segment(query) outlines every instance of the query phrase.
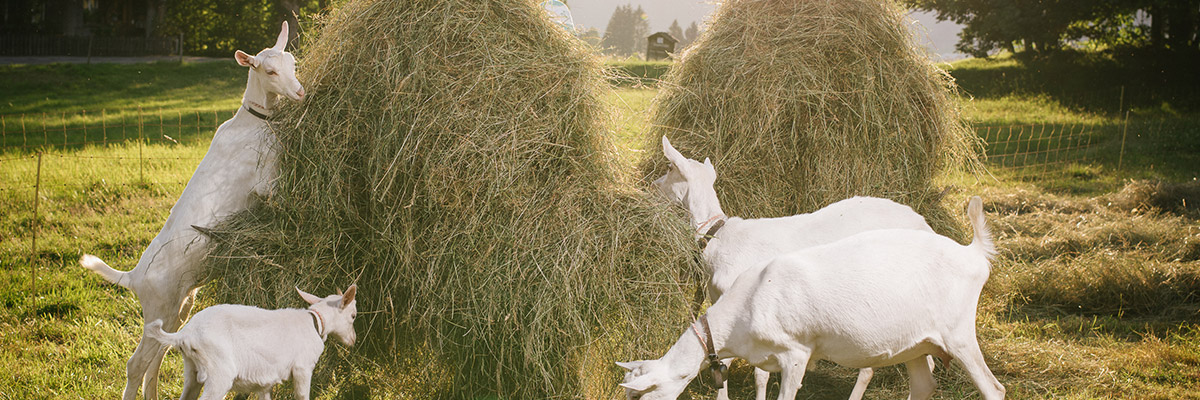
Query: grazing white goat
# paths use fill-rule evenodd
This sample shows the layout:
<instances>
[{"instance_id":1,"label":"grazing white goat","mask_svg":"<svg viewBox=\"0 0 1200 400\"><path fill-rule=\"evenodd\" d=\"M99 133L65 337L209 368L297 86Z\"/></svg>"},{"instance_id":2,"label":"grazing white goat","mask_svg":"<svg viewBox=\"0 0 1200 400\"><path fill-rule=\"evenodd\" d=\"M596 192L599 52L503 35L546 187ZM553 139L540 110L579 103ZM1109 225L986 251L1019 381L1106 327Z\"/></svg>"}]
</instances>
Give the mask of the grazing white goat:
<instances>
[{"instance_id":1,"label":"grazing white goat","mask_svg":"<svg viewBox=\"0 0 1200 400\"><path fill-rule=\"evenodd\" d=\"M356 285L351 285L346 292L321 298L296 289L300 296L311 305L307 310L299 309L267 310L250 306L225 304L207 308L199 312L177 333L168 333L162 330L163 321L156 320L145 326L145 337L180 350L184 359L184 384L181 399L198 399L203 384L204 399L223 399L228 392L257 393L261 400L270 400L271 387L292 378L296 399L309 400L311 376L329 334L339 337L345 345L352 346L355 341L354 321L356 317Z\"/></svg>"},{"instance_id":2,"label":"grazing white goat","mask_svg":"<svg viewBox=\"0 0 1200 400\"><path fill-rule=\"evenodd\" d=\"M910 229L933 233L924 218L909 207L890 200L870 197L855 197L834 203L812 213L779 218L745 219L725 216L714 189L717 174L714 167L707 157L703 163L684 157L664 135L662 139L663 151L670 163L669 171L654 182L655 186L671 200L681 203L689 210L696 232L706 244L703 255L711 277L709 288L710 299L716 302L744 272L759 268L778 256L814 246L833 242L865 231L883 229ZM873 370L863 369L850 398L856 400L861 398L873 374ZM765 400L769 374L761 370L756 370L756 400ZM718 399L728 399L727 387L722 386L718 392ZM932 369L932 359L928 359Z\"/></svg>"},{"instance_id":3,"label":"grazing white goat","mask_svg":"<svg viewBox=\"0 0 1200 400\"><path fill-rule=\"evenodd\" d=\"M622 384L629 399L676 399L692 378L714 358L742 357L761 369L783 373L779 400L794 399L807 366L821 358L849 367L870 368L905 363L910 375L910 399L930 398L935 385L926 360L927 353L959 360L985 399L1002 399L1006 391L986 366L976 338L975 320L979 294L990 273L990 256L995 252L984 218L980 198L973 197L968 210L975 236L968 247L931 232L898 229L867 231L842 240L780 256L764 267L745 273L724 296L707 309L707 326L693 324L661 359L617 364L628 371Z\"/></svg>"},{"instance_id":4,"label":"grazing white goat","mask_svg":"<svg viewBox=\"0 0 1200 400\"><path fill-rule=\"evenodd\" d=\"M295 75L295 58L285 50L289 26L284 22L275 46L251 56L239 50L234 54L238 63L249 68L248 82L242 106L234 116L218 128L208 151L172 209L162 229L143 253L136 267L127 272L117 271L96 257L84 254L80 264L109 281L133 290L140 299L144 321L162 320L166 331L176 331L190 310L200 270L200 263L207 249L207 239L194 226L211 227L230 215L248 208L255 194L265 196L270 193L276 173L276 140L264 119L274 107L280 95L299 101L304 98L304 90ZM123 400L135 400L139 384L144 384L144 399L157 399L157 372L166 348L156 343L146 343L143 339L127 363L127 380L123 395Z\"/></svg>"}]
</instances>

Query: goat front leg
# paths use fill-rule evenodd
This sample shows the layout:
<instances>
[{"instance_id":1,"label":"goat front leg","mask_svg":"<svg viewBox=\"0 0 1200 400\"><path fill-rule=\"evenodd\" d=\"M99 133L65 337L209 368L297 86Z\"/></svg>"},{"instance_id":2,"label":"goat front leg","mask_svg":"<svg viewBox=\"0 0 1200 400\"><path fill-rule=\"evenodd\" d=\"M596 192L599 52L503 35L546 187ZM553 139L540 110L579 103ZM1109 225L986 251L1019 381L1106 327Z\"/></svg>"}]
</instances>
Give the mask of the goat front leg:
<instances>
[{"instance_id":1,"label":"goat front leg","mask_svg":"<svg viewBox=\"0 0 1200 400\"><path fill-rule=\"evenodd\" d=\"M851 400L861 400L869 383L873 377L873 368L861 368L859 371L856 383L849 398Z\"/></svg>"},{"instance_id":2,"label":"goat front leg","mask_svg":"<svg viewBox=\"0 0 1200 400\"><path fill-rule=\"evenodd\" d=\"M806 349L798 349L778 356L780 364L782 367L780 388L778 400L794 400L799 389L811 358L811 352Z\"/></svg>"},{"instance_id":3,"label":"goat front leg","mask_svg":"<svg viewBox=\"0 0 1200 400\"><path fill-rule=\"evenodd\" d=\"M310 387L312 370L306 369L294 369L292 373L294 392L294 397L298 400L308 400L310 397Z\"/></svg>"}]
</instances>

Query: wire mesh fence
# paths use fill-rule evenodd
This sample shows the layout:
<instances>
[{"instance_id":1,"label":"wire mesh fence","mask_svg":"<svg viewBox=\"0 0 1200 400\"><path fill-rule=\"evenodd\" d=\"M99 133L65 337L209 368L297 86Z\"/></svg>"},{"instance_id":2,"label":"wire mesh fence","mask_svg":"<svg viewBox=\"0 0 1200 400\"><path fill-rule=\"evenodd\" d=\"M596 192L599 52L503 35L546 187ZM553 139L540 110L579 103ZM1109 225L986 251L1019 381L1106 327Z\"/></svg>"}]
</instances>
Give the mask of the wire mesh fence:
<instances>
[{"instance_id":1,"label":"wire mesh fence","mask_svg":"<svg viewBox=\"0 0 1200 400\"><path fill-rule=\"evenodd\" d=\"M196 166L202 158L219 124L234 114L228 110L148 110L134 109L0 115L0 208L4 209L4 230L12 236L3 247L5 253L27 259L31 275L31 285L36 283L36 269L42 256L38 238L52 228L55 234L48 237L70 237L81 211L79 203L104 202L98 199L137 198L139 205L164 205L163 212L179 196ZM8 256L0 260L8 269L19 265ZM36 287L30 287L31 293L37 293Z\"/></svg>"},{"instance_id":2,"label":"wire mesh fence","mask_svg":"<svg viewBox=\"0 0 1200 400\"><path fill-rule=\"evenodd\" d=\"M73 204L94 192L115 193L153 197L167 209L178 196L206 151L218 126L233 115L232 110L150 110L136 109L0 115L0 206L9 215L19 216L14 233L21 241L29 240L31 258L38 252L32 239L44 225L46 213L58 213L68 218ZM1195 125L1168 119L1140 119L1116 124L1056 124L976 126L975 130L986 143L987 166L1003 179L1031 180L1071 173L1070 165L1114 161L1116 143L1128 141L1138 154L1148 154L1175 146L1172 136Z\"/></svg>"},{"instance_id":3,"label":"wire mesh fence","mask_svg":"<svg viewBox=\"0 0 1200 400\"><path fill-rule=\"evenodd\" d=\"M137 109L111 111L107 110L0 115L0 150L4 154L37 152L52 149L68 149L91 145L106 145L136 140L147 144L160 143L182 144L199 140L208 140L217 126L224 120L232 116L232 112L227 110L146 110Z\"/></svg>"},{"instance_id":4,"label":"wire mesh fence","mask_svg":"<svg viewBox=\"0 0 1200 400\"><path fill-rule=\"evenodd\" d=\"M1008 172L1008 176L1024 180L1040 178L1051 174L1062 173L1068 164L1085 164L1092 161L1094 156L1092 151L1098 141L1096 128L1086 125L1072 124L1068 125L1040 124L1034 125L981 126L975 128L977 133L986 144L987 164L990 169Z\"/></svg>"}]
</instances>

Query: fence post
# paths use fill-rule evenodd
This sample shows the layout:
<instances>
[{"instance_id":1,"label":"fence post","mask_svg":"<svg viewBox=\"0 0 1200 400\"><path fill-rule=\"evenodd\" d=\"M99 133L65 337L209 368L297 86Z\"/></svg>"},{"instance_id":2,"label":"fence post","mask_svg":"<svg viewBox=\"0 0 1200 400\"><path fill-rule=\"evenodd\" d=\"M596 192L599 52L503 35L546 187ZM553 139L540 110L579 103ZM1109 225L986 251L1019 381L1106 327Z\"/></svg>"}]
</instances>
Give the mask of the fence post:
<instances>
[{"instance_id":1,"label":"fence post","mask_svg":"<svg viewBox=\"0 0 1200 400\"><path fill-rule=\"evenodd\" d=\"M145 183L144 176L144 166L143 153L144 143L143 124L144 126L143 117L143 112L140 105L138 108L138 132L139 176L139 181L143 184Z\"/></svg>"},{"instance_id":2,"label":"fence post","mask_svg":"<svg viewBox=\"0 0 1200 400\"><path fill-rule=\"evenodd\" d=\"M1125 86L1122 85L1120 88L1119 106L1117 110L1119 114L1123 110Z\"/></svg>"},{"instance_id":3,"label":"fence post","mask_svg":"<svg viewBox=\"0 0 1200 400\"><path fill-rule=\"evenodd\" d=\"M1121 146L1119 155L1118 170L1122 170L1123 158L1128 127L1128 119L1129 113L1127 110L1124 117L1123 127L1123 131L1122 135Z\"/></svg>"},{"instance_id":4,"label":"fence post","mask_svg":"<svg viewBox=\"0 0 1200 400\"><path fill-rule=\"evenodd\" d=\"M37 166L34 190L34 203L33 210L34 218L31 224L32 237L31 252L30 258L31 286L30 297L32 306L31 308L36 314L36 304L37 300L36 281L37 274L36 270L37 258L37 236L40 225L39 207L40 193L40 177L43 153L40 150L37 154Z\"/></svg>"}]
</instances>

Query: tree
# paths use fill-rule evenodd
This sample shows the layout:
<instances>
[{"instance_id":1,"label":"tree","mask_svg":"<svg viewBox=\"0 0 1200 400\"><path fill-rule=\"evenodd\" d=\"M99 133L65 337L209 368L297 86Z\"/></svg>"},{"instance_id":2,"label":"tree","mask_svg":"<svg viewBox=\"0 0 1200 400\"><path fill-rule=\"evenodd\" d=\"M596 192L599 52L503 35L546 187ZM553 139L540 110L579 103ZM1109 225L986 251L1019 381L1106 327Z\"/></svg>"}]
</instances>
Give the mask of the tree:
<instances>
[{"instance_id":1,"label":"tree","mask_svg":"<svg viewBox=\"0 0 1200 400\"><path fill-rule=\"evenodd\" d=\"M1075 22L1090 20L1094 17L1096 5L1102 3L1094 0L905 0L910 6L926 11L935 11L939 20L950 20L965 26L960 35L960 41L956 47L960 51L977 56L986 56L988 52L999 49L1014 50L1019 46L1026 50L1049 51L1060 48L1069 27Z\"/></svg>"},{"instance_id":2,"label":"tree","mask_svg":"<svg viewBox=\"0 0 1200 400\"><path fill-rule=\"evenodd\" d=\"M965 25L956 48L960 51L976 56L986 56L989 52L997 50L1045 52L1058 49L1068 41L1085 40L1104 45L1126 45L1195 50L1200 41L1197 35L1200 28L1200 0L902 0L909 5L920 10L936 12L938 20L949 20ZM1149 16L1150 23L1148 27L1137 18L1139 12Z\"/></svg>"},{"instance_id":3,"label":"tree","mask_svg":"<svg viewBox=\"0 0 1200 400\"><path fill-rule=\"evenodd\" d=\"M291 39L303 29L295 16L311 15L320 11L318 0L170 0L165 15L165 23L160 32L169 35L182 33L184 37L185 52L189 54L200 54L225 57L231 56L234 51L240 49L252 54L273 44L279 32L281 22L288 20ZM295 41L289 39L289 44L294 46Z\"/></svg>"},{"instance_id":4,"label":"tree","mask_svg":"<svg viewBox=\"0 0 1200 400\"><path fill-rule=\"evenodd\" d=\"M698 26L694 20L688 27L684 34L684 37L680 38L681 42L681 47L685 47L689 46L697 39L699 34L699 30Z\"/></svg>"},{"instance_id":5,"label":"tree","mask_svg":"<svg viewBox=\"0 0 1200 400\"><path fill-rule=\"evenodd\" d=\"M684 33L677 20L673 20L671 24L668 29L668 33L678 41L682 41L684 37Z\"/></svg>"},{"instance_id":6,"label":"tree","mask_svg":"<svg viewBox=\"0 0 1200 400\"><path fill-rule=\"evenodd\" d=\"M600 45L606 54L622 56L644 52L646 47L646 39L649 34L649 27L645 13L640 6L635 9L630 5L618 6L611 17Z\"/></svg>"},{"instance_id":7,"label":"tree","mask_svg":"<svg viewBox=\"0 0 1200 400\"><path fill-rule=\"evenodd\" d=\"M590 27L586 30L579 34L579 38L585 42L593 46L600 46L601 40L601 33L594 27Z\"/></svg>"},{"instance_id":8,"label":"tree","mask_svg":"<svg viewBox=\"0 0 1200 400\"><path fill-rule=\"evenodd\" d=\"M601 46L606 54L611 54L615 55L628 54L633 51L633 42L629 40L632 36L632 26L630 21L628 15L632 13L631 6L626 5L617 7L610 19L601 42Z\"/></svg>"},{"instance_id":9,"label":"tree","mask_svg":"<svg viewBox=\"0 0 1200 400\"><path fill-rule=\"evenodd\" d=\"M651 32L648 22L648 18L640 4L631 16L633 28L634 54L645 54L647 45L647 39Z\"/></svg>"}]
</instances>

